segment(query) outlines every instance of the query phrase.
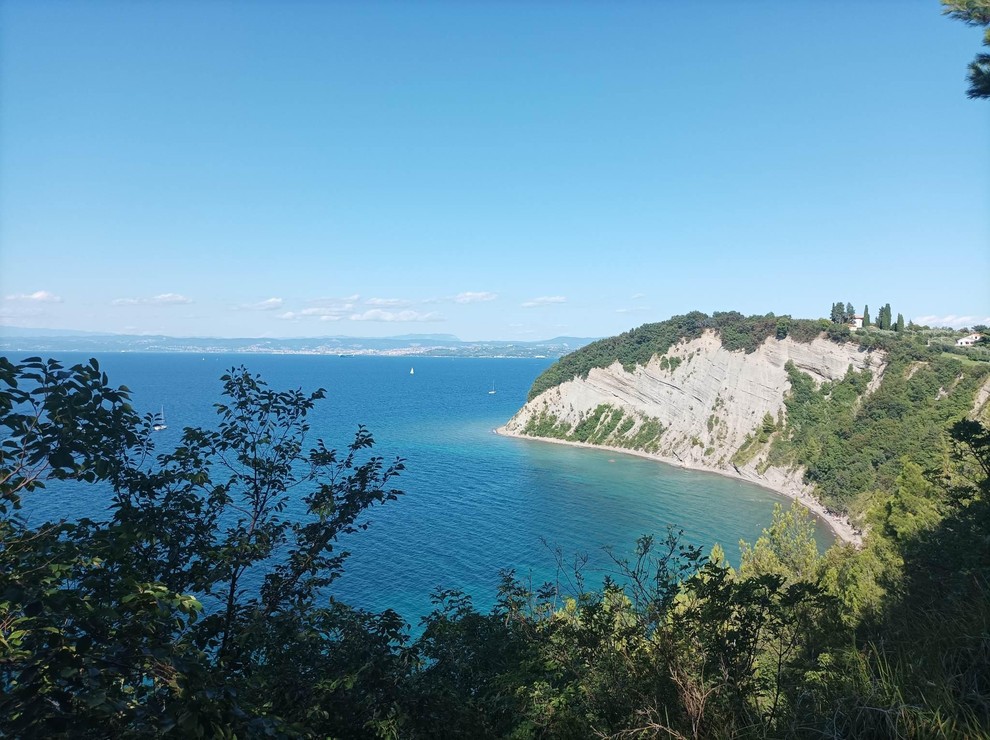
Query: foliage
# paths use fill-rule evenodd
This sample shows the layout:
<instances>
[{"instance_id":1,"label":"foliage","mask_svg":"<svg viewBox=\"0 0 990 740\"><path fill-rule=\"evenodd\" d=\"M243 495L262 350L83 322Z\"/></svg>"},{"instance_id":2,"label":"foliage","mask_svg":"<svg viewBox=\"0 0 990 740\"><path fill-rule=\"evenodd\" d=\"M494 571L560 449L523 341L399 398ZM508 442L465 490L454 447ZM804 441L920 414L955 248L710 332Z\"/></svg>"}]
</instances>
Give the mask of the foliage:
<instances>
[{"instance_id":1,"label":"foliage","mask_svg":"<svg viewBox=\"0 0 990 740\"><path fill-rule=\"evenodd\" d=\"M990 46L990 3L986 0L942 0L943 12L953 18L962 21L968 25L988 27L984 32L983 45ZM971 99L990 98L990 54L980 52L968 66L970 86L966 95Z\"/></svg>"},{"instance_id":2,"label":"foliage","mask_svg":"<svg viewBox=\"0 0 990 740\"><path fill-rule=\"evenodd\" d=\"M855 310L851 302L844 303L840 300L832 305L830 313L830 321L834 324L843 324L851 322L855 317Z\"/></svg>"},{"instance_id":3,"label":"foliage","mask_svg":"<svg viewBox=\"0 0 990 740\"><path fill-rule=\"evenodd\" d=\"M741 558L740 574L747 576L772 575L780 576L787 582L814 581L821 566L821 561L815 537L815 524L806 508L795 505L785 512L778 503L774 508L773 521L753 546L740 542Z\"/></svg>"},{"instance_id":4,"label":"foliage","mask_svg":"<svg viewBox=\"0 0 990 740\"><path fill-rule=\"evenodd\" d=\"M899 341L885 341L888 362L881 385L869 395L864 394L873 376L870 370L859 373L850 370L843 379L816 387L811 377L788 364L787 368L791 389L784 402L787 410L785 428L771 443L769 462L780 466L801 465L806 469L806 480L815 484L817 495L832 509L860 514L868 509L876 491L895 491L895 481L903 472L905 455L925 470L944 470L949 443L948 426L968 412L977 388L990 376L990 366L965 364L914 341L908 335ZM868 334L862 339L870 346L877 346Z\"/></svg>"},{"instance_id":5,"label":"foliage","mask_svg":"<svg viewBox=\"0 0 990 740\"><path fill-rule=\"evenodd\" d=\"M882 330L886 331L890 330L897 331L903 330L904 326L903 316L898 313L898 321L894 321L891 307L888 302L881 308L878 316L877 327Z\"/></svg>"},{"instance_id":6,"label":"foliage","mask_svg":"<svg viewBox=\"0 0 990 740\"><path fill-rule=\"evenodd\" d=\"M95 361L66 369L56 362L32 358L19 365L0 360L6 390L0 408L0 425L9 430L2 447L0 538L0 711L6 731L18 735L74 734L100 736L122 732L226 735L264 731L300 719L278 711L246 713L254 694L269 702L273 681L258 692L258 678L273 673L281 683L296 680L305 663L284 661L285 645L308 640L312 657L326 653L333 641L320 637L315 599L339 574L346 555L335 550L338 536L368 526L357 519L366 507L398 497L388 483L403 467L365 454L374 441L363 427L342 456L319 442L305 455L306 415L323 393L276 392L241 367L223 376L225 402L217 405L218 430L185 429L180 447L150 463L149 419L139 420L129 405L127 388L111 388ZM33 528L11 511L27 493L35 493L52 478L108 486L112 514L104 521L52 522Z\"/></svg>"},{"instance_id":7,"label":"foliage","mask_svg":"<svg viewBox=\"0 0 990 740\"><path fill-rule=\"evenodd\" d=\"M394 611L373 614L320 598L344 565L337 534L362 528L361 511L399 495L388 484L402 467L368 455L372 440L363 428L341 456L318 443L305 455L306 416L322 393L276 392L241 368L227 374L217 430L186 429L178 449L152 458L148 419L139 419L128 404L128 390L110 388L95 362L70 368L34 359L17 365L1 359L0 538L0 736L142 736L414 738L756 737L979 737L990 727L990 500L990 431L976 420L957 420L981 374L899 339L885 371L892 387L862 399L869 372L819 387L792 366L787 423L764 417L755 435L778 454L815 454L821 485L832 485L846 466L869 482L870 532L863 550L837 546L820 556L806 510L776 508L773 521L753 545L743 544L740 570L729 567L719 546L707 557L675 531L642 537L630 557L608 551L613 566L599 586L589 584L579 564L568 574L558 549L558 584L534 587L506 571L493 609L482 613L462 590L440 588L415 640ZM113 506L105 519L28 525L15 507L52 479L104 486ZM603 405L566 434L611 438L648 425L618 409ZM855 435L880 435L878 458ZM847 458L828 468L833 436Z\"/></svg>"},{"instance_id":8,"label":"foliage","mask_svg":"<svg viewBox=\"0 0 990 740\"><path fill-rule=\"evenodd\" d=\"M526 435L570 441L651 451L656 451L664 429L658 420L634 410L627 411L609 404L600 404L586 415L581 414L575 426L558 417L545 406L529 418L522 431Z\"/></svg>"}]
</instances>

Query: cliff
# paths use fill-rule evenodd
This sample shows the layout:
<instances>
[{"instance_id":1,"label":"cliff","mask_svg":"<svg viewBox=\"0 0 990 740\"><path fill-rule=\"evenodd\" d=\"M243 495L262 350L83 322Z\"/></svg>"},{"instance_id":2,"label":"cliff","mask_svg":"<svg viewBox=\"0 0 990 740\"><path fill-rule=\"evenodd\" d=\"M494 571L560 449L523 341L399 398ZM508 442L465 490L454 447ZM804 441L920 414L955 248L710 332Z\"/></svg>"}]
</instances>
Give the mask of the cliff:
<instances>
[{"instance_id":1,"label":"cliff","mask_svg":"<svg viewBox=\"0 0 990 740\"><path fill-rule=\"evenodd\" d=\"M604 446L639 452L676 464L742 477L800 499L823 516L827 512L812 496L811 487L803 482L803 469L775 467L767 461L771 439L782 427L785 414L784 398L790 387L787 364L812 377L816 385L842 379L850 369L873 373L867 394L878 386L887 363L881 352L868 352L851 343L837 343L821 337L805 344L791 339L767 339L752 353L725 350L717 333L710 330L696 338L683 340L629 372L618 361L606 368L592 368L585 378L577 377L542 392L530 401L499 431L503 433ZM838 534L848 540L858 539L848 523L829 517Z\"/></svg>"}]
</instances>

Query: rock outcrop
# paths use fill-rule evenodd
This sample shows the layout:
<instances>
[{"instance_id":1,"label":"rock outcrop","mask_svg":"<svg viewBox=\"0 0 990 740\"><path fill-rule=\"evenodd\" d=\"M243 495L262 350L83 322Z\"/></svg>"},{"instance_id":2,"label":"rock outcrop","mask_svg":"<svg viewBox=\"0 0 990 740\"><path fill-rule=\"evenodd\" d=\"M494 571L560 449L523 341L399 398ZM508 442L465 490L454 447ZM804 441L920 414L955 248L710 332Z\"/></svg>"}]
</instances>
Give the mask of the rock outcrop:
<instances>
[{"instance_id":1,"label":"rock outcrop","mask_svg":"<svg viewBox=\"0 0 990 740\"><path fill-rule=\"evenodd\" d=\"M817 384L843 378L850 369L860 371L869 368L873 374L870 390L878 386L886 364L882 353L868 352L851 343L839 344L820 337L809 343L769 338L753 353L725 350L716 332L709 331L699 338L679 343L662 356L654 356L650 362L627 373L618 362L609 367L591 369L586 379L577 378L552 388L531 400L499 431L513 435L552 438L641 451L672 463L744 477L792 496L809 499L801 469L772 468L766 462L768 436L781 427L786 412L783 400L791 385L785 367L789 361L797 369L811 376Z\"/></svg>"}]
</instances>

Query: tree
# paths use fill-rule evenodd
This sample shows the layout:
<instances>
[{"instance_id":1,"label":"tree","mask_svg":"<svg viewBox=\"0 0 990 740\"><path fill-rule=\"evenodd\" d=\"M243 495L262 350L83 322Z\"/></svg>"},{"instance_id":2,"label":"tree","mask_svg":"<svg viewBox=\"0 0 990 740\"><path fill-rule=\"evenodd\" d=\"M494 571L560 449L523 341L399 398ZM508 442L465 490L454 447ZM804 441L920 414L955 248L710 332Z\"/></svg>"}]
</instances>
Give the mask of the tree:
<instances>
[{"instance_id":1,"label":"tree","mask_svg":"<svg viewBox=\"0 0 990 740\"><path fill-rule=\"evenodd\" d=\"M855 310L851 302L847 302L845 308L845 314L844 318L846 322L851 322L855 317Z\"/></svg>"},{"instance_id":2,"label":"tree","mask_svg":"<svg viewBox=\"0 0 990 740\"><path fill-rule=\"evenodd\" d=\"M891 308L889 302L880 309L878 327L883 330L890 330L892 325L892 321Z\"/></svg>"},{"instance_id":3,"label":"tree","mask_svg":"<svg viewBox=\"0 0 990 740\"><path fill-rule=\"evenodd\" d=\"M990 26L990 0L942 0L944 14L972 26ZM990 54L980 52L968 66L970 87L967 91L967 96L972 99L985 98L990 98ZM990 28L984 31L983 46L990 46Z\"/></svg>"},{"instance_id":4,"label":"tree","mask_svg":"<svg viewBox=\"0 0 990 740\"><path fill-rule=\"evenodd\" d=\"M363 626L388 647L375 661L395 653L402 622L393 614L362 621L316 605L316 599L340 573L347 554L336 550L338 536L368 527L358 519L365 509L400 495L389 483L404 467L367 454L374 440L362 426L342 455L319 441L304 454L308 413L325 392L275 391L242 367L223 376L225 401L216 407L221 420L216 431L186 428L180 447L153 460L149 419L141 420L130 406L127 388L111 388L95 360L66 369L57 362L31 358L18 366L0 357L0 426L6 433L0 452L0 736L163 734L221 737L270 733L317 710L288 687L311 683L314 667L342 687L374 673L367 651L348 667L335 649L346 637L345 624ZM52 479L105 484L113 490L112 511L105 520L60 521L31 526L14 514L23 495L36 494ZM387 701L351 705L340 714L372 723ZM331 726L318 729L321 735L356 734ZM272 695L295 695L294 703L272 704Z\"/></svg>"},{"instance_id":5,"label":"tree","mask_svg":"<svg viewBox=\"0 0 990 740\"><path fill-rule=\"evenodd\" d=\"M751 576L776 575L782 577L787 584L803 580L815 582L821 561L815 538L815 523L806 508L796 502L785 512L780 504L775 504L772 523L752 547L744 541L740 541L741 559L740 575Z\"/></svg>"},{"instance_id":6,"label":"tree","mask_svg":"<svg viewBox=\"0 0 990 740\"><path fill-rule=\"evenodd\" d=\"M845 305L842 301L833 304L830 314L830 320L834 323L842 323L844 319Z\"/></svg>"},{"instance_id":7,"label":"tree","mask_svg":"<svg viewBox=\"0 0 990 740\"><path fill-rule=\"evenodd\" d=\"M898 313L896 322L894 326L895 331L899 332L903 332L905 327L904 316L900 313Z\"/></svg>"},{"instance_id":8,"label":"tree","mask_svg":"<svg viewBox=\"0 0 990 740\"><path fill-rule=\"evenodd\" d=\"M919 530L934 526L939 519L931 484L925 478L922 468L905 457L901 459L902 471L896 480L894 490L881 504L873 516L877 525L889 539L900 542L916 535Z\"/></svg>"},{"instance_id":9,"label":"tree","mask_svg":"<svg viewBox=\"0 0 990 740\"><path fill-rule=\"evenodd\" d=\"M869 310L869 306L865 304L863 314L863 327L867 327L871 325Z\"/></svg>"}]
</instances>

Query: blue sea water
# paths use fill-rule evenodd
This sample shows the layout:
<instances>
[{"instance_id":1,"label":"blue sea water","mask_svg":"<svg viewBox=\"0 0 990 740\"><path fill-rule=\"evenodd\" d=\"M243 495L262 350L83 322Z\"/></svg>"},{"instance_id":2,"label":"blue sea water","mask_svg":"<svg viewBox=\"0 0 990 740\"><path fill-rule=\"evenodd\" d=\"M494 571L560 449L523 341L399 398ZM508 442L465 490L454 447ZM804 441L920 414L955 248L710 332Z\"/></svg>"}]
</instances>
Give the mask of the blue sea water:
<instances>
[{"instance_id":1,"label":"blue sea water","mask_svg":"<svg viewBox=\"0 0 990 740\"><path fill-rule=\"evenodd\" d=\"M556 577L556 565L550 548L559 547L567 560L586 553L590 580L600 579L610 565L603 546L628 554L642 534L665 535L670 525L683 530L685 542L706 548L721 542L732 562L738 562L738 540L755 541L770 520L774 504L788 501L771 491L731 478L677 468L633 456L499 436L492 430L506 422L525 401L529 386L550 360L249 355L135 354L96 355L114 385L128 385L137 411L152 414L164 406L169 428L153 437L159 452L177 445L184 426L214 427L223 371L240 364L261 375L274 389L328 390L311 417L310 440L323 439L329 447L344 448L361 423L374 434L377 455L405 458L406 469L396 483L405 495L369 512L370 528L345 539L350 554L343 576L333 586L334 595L353 605L376 610L393 608L413 625L431 610L430 593L439 586L466 590L481 609L491 606L502 567L538 584ZM97 514L107 502L77 489L50 487L25 504L32 520ZM818 522L818 543L825 547L834 539L824 523ZM59 357L68 364L86 359L66 352Z\"/></svg>"}]
</instances>

